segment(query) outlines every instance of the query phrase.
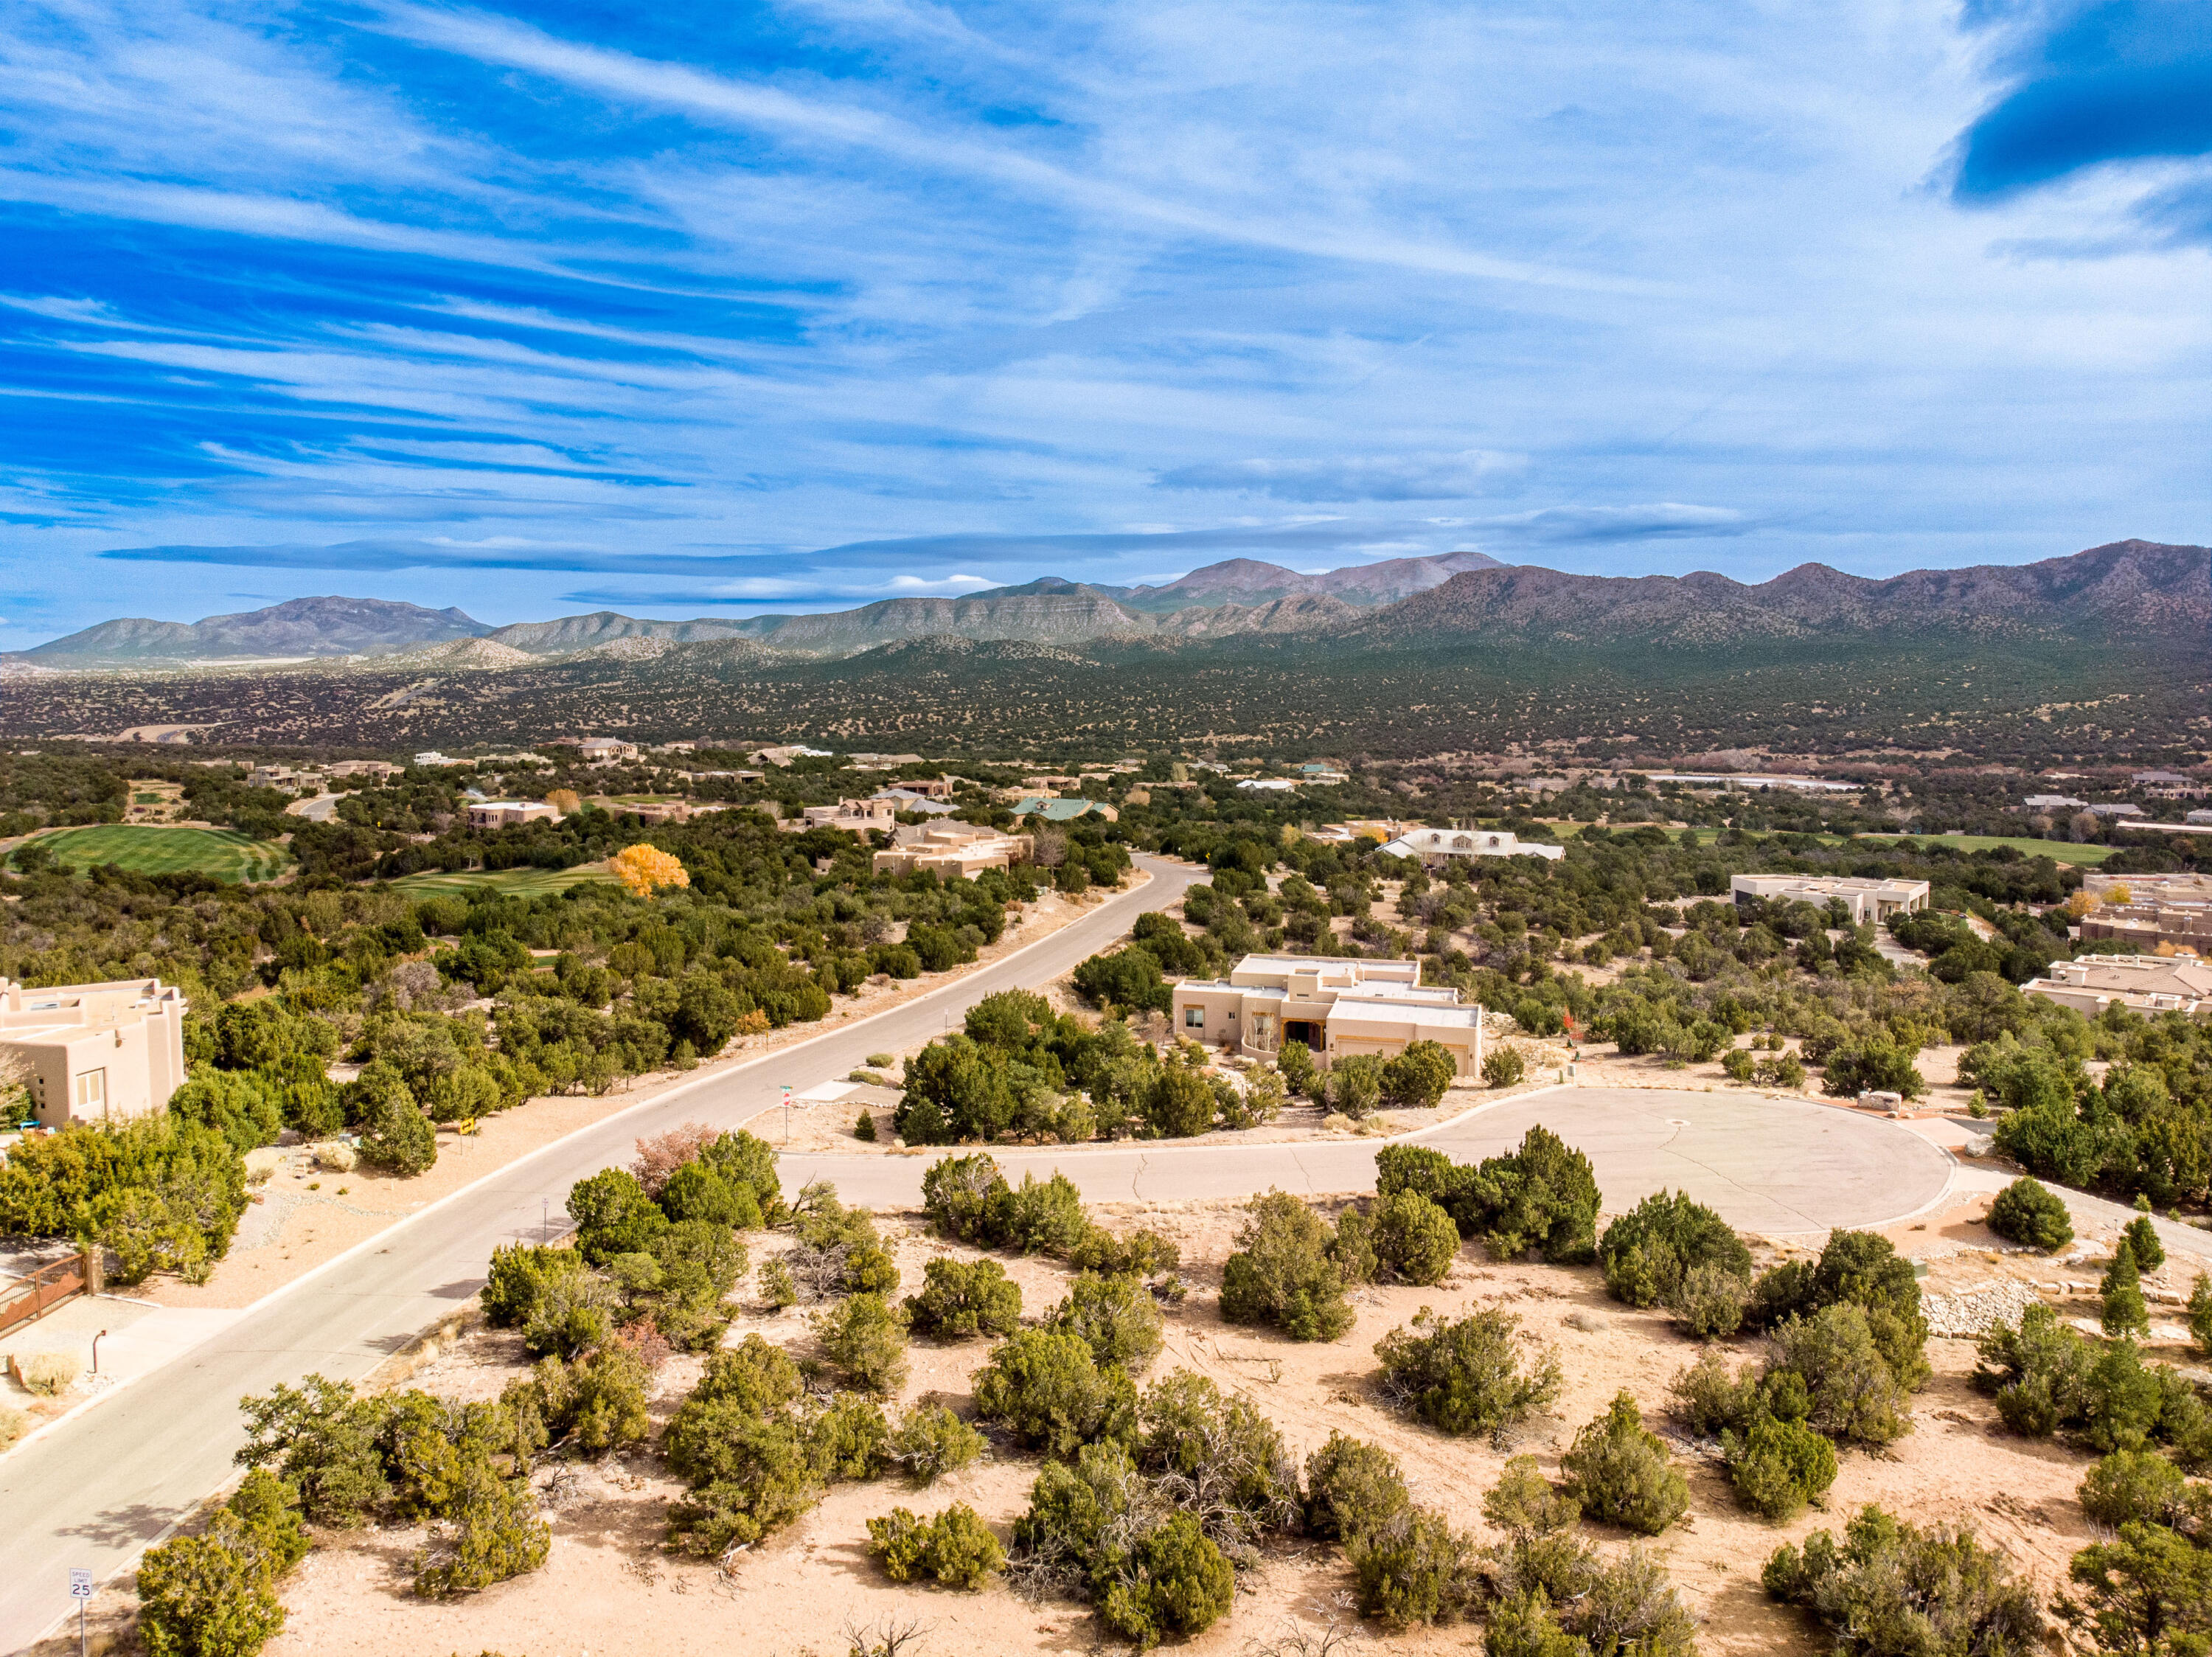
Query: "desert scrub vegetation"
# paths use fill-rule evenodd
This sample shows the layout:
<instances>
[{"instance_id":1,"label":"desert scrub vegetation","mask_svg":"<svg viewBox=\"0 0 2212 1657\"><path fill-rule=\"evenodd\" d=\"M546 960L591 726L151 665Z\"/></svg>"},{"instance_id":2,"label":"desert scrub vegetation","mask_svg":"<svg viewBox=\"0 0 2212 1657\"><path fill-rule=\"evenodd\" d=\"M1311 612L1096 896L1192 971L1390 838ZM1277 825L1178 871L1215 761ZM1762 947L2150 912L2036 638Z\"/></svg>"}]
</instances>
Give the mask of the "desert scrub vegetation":
<instances>
[{"instance_id":1,"label":"desert scrub vegetation","mask_svg":"<svg viewBox=\"0 0 2212 1657\"><path fill-rule=\"evenodd\" d=\"M967 1263L940 1257L925 1264L923 1288L919 1295L908 1296L904 1304L910 1327L918 1334L941 1340L963 1340L982 1335L1001 1337L1012 1333L1021 1319L1021 1291L996 1261L984 1260Z\"/></svg>"},{"instance_id":2,"label":"desert scrub vegetation","mask_svg":"<svg viewBox=\"0 0 2212 1657\"><path fill-rule=\"evenodd\" d=\"M876 1478L894 1464L933 1476L972 1457L972 1448L941 1420L917 1410L895 1434L878 1402L863 1395L841 1392L825 1399L806 1395L801 1368L791 1355L756 1334L711 1355L701 1380L672 1416L662 1443L670 1469L690 1488L669 1508L670 1544L679 1551L715 1559L758 1540L807 1512L830 1483Z\"/></svg>"},{"instance_id":3,"label":"desert scrub vegetation","mask_svg":"<svg viewBox=\"0 0 2212 1657\"><path fill-rule=\"evenodd\" d=\"M1445 1433L1458 1435L1492 1432L1552 1405L1565 1383L1557 1350L1547 1348L1524 1367L1514 1338L1521 1319L1498 1308L1482 1310L1455 1321L1443 1321L1425 1307L1408 1326L1392 1331L1376 1347L1385 1393L1395 1403Z\"/></svg>"},{"instance_id":4,"label":"desert scrub vegetation","mask_svg":"<svg viewBox=\"0 0 2212 1657\"><path fill-rule=\"evenodd\" d=\"M1073 1593L1094 1602L1103 1623L1120 1636L1147 1648L1170 1636L1197 1635L1228 1611L1237 1568L1255 1562L1257 1544L1267 1534L1294 1531L1302 1520L1297 1470L1274 1428L1246 1398L1226 1396L1207 1378L1178 1370L1146 1390L1130 1429L1117 1440L1079 1443L1071 1459L1048 1460L1032 1486L1030 1510L1016 1523L1011 1573L1029 1591Z\"/></svg>"},{"instance_id":5,"label":"desert scrub vegetation","mask_svg":"<svg viewBox=\"0 0 2212 1657\"><path fill-rule=\"evenodd\" d=\"M1907 1392L1924 1386L1930 1371L1924 1355L1928 1329L1911 1262L1899 1256L1890 1241L1871 1232L1833 1231L1815 1261L1789 1260L1759 1276L1744 1313L1744 1323L1755 1329L1776 1330L1788 1319L1813 1318L1835 1305L1856 1307L1893 1381Z\"/></svg>"},{"instance_id":6,"label":"desert scrub vegetation","mask_svg":"<svg viewBox=\"0 0 2212 1657\"><path fill-rule=\"evenodd\" d=\"M1003 1425L1019 1445L1066 1459L1087 1442L1127 1441L1133 1436L1136 1400L1133 1382L1118 1363L1099 1362L1090 1343L1082 1335L1061 1329L1023 1330L997 1347L974 1381L978 1415Z\"/></svg>"},{"instance_id":7,"label":"desert scrub vegetation","mask_svg":"<svg viewBox=\"0 0 2212 1657\"><path fill-rule=\"evenodd\" d=\"M854 1388L879 1395L893 1392L903 1383L908 1369L906 1353L908 1316L903 1307L892 1306L879 1293L858 1292L814 1314L810 1323L823 1360Z\"/></svg>"},{"instance_id":8,"label":"desert scrub vegetation","mask_svg":"<svg viewBox=\"0 0 2212 1657\"><path fill-rule=\"evenodd\" d=\"M1663 1191L1649 1197L1608 1226L1597 1248L1608 1290L1619 1300L1637 1307L1666 1306L1696 1335L1708 1339L1725 1337L1736 1331L1751 1296L1752 1259L1747 1246L1715 1211L1683 1194Z\"/></svg>"},{"instance_id":9,"label":"desert scrub vegetation","mask_svg":"<svg viewBox=\"0 0 2212 1657\"><path fill-rule=\"evenodd\" d=\"M971 1507L957 1502L929 1520L921 1520L905 1508L896 1508L888 1514L867 1522L871 1550L892 1581L903 1583L925 1576L945 1587L973 1591L982 1589L1004 1566L1006 1552L997 1538Z\"/></svg>"},{"instance_id":10,"label":"desert scrub vegetation","mask_svg":"<svg viewBox=\"0 0 2212 1657\"><path fill-rule=\"evenodd\" d=\"M1571 1447L1562 1457L1565 1493L1587 1516L1654 1537L1661 1533L1686 1513L1690 1501L1686 1481L1673 1464L1663 1441L1644 1427L1638 1406L1631 1393L1620 1392L1606 1413L1579 1429Z\"/></svg>"},{"instance_id":11,"label":"desert scrub vegetation","mask_svg":"<svg viewBox=\"0 0 2212 1657\"><path fill-rule=\"evenodd\" d=\"M1785 1543L1769 1558L1761 1574L1764 1588L1776 1600L1799 1607L1835 1636L1838 1648L1874 1657L1916 1657L1932 1651L1988 1654L2033 1651L2044 1643L2049 1628L2030 1586L2016 1578L2002 1552L1983 1546L1966 1528L1913 1526L1869 1504L1850 1519L1840 1542L1827 1531L1815 1531L1800 1548ZM2138 1646L2106 1646L2106 1650L2143 1649Z\"/></svg>"},{"instance_id":12,"label":"desert scrub vegetation","mask_svg":"<svg viewBox=\"0 0 2212 1657\"><path fill-rule=\"evenodd\" d=\"M1067 1295L1043 1317L1042 1327L1079 1336L1089 1345L1098 1364L1116 1366L1133 1376L1143 1373L1164 1343L1161 1314L1152 1294L1136 1276L1126 1274L1104 1275L1089 1271L1079 1273L1069 1282Z\"/></svg>"},{"instance_id":13,"label":"desert scrub vegetation","mask_svg":"<svg viewBox=\"0 0 2212 1657\"><path fill-rule=\"evenodd\" d=\"M2212 1464L2212 1411L2196 1386L2170 1366L2147 1362L2133 1338L2095 1342L2065 1325L2048 1306L2027 1307L2017 1325L1996 1325L1980 1341L1974 1384L1993 1398L2000 1416L2014 1432L2037 1438L2062 1434L2100 1453L2164 1445L2182 1465L2196 1470Z\"/></svg>"},{"instance_id":14,"label":"desert scrub vegetation","mask_svg":"<svg viewBox=\"0 0 2212 1657\"><path fill-rule=\"evenodd\" d=\"M1987 1221L1992 1230L2009 1240L2052 1253L2071 1241L2075 1234L2066 1203L2033 1178L2023 1177L2012 1182L1993 1200Z\"/></svg>"},{"instance_id":15,"label":"desert scrub vegetation","mask_svg":"<svg viewBox=\"0 0 2212 1657\"><path fill-rule=\"evenodd\" d=\"M267 1397L243 1400L249 1436L235 1459L248 1468L270 1467L295 1492L303 1517L318 1525L347 1530L368 1523L428 1523L430 1538L416 1563L416 1590L434 1598L473 1591L538 1567L550 1544L550 1528L538 1514L526 1480L532 1454L546 1447L544 1414L524 1415L501 1403L453 1404L416 1391L362 1397L351 1386L311 1374L298 1388L279 1386Z\"/></svg>"},{"instance_id":16,"label":"desert scrub vegetation","mask_svg":"<svg viewBox=\"0 0 2212 1657\"><path fill-rule=\"evenodd\" d=\"M1219 1302L1222 1316L1231 1323L1273 1325L1295 1341L1334 1340L1350 1328L1355 1318L1346 1295L1346 1276L1337 1245L1347 1240L1342 1228L1333 1228L1297 1197L1273 1190L1253 1200L1235 1239L1236 1249L1224 1263ZM1350 1234L1362 1258L1369 1261L1364 1221L1356 1221Z\"/></svg>"},{"instance_id":17,"label":"desert scrub vegetation","mask_svg":"<svg viewBox=\"0 0 2212 1657\"><path fill-rule=\"evenodd\" d=\"M202 1532L174 1538L147 1551L137 1569L138 1637L152 1657L250 1657L284 1628L286 1616L275 1587L308 1552L310 1545L294 1489L264 1469L256 1469L219 1509Z\"/></svg>"},{"instance_id":18,"label":"desert scrub vegetation","mask_svg":"<svg viewBox=\"0 0 2212 1657\"><path fill-rule=\"evenodd\" d=\"M1580 1264L1593 1257L1601 1196L1588 1158L1540 1125L1529 1128L1516 1151L1470 1166L1454 1164L1445 1154L1419 1146L1387 1146L1377 1154L1377 1193L1384 1201L1402 1190L1418 1191L1449 1214L1463 1237L1480 1240L1497 1258L1510 1259L1528 1252L1552 1264Z\"/></svg>"}]
</instances>

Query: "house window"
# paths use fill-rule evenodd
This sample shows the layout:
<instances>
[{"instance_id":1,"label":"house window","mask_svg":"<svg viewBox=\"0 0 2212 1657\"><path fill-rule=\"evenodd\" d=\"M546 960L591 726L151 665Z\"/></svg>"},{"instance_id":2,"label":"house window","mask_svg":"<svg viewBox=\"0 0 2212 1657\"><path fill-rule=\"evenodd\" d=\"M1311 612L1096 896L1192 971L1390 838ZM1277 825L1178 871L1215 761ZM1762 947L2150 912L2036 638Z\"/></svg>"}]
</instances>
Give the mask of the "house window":
<instances>
[{"instance_id":1,"label":"house window","mask_svg":"<svg viewBox=\"0 0 2212 1657\"><path fill-rule=\"evenodd\" d=\"M105 1068L82 1072L75 1079L73 1089L73 1114L86 1117L104 1117L106 1112Z\"/></svg>"},{"instance_id":2,"label":"house window","mask_svg":"<svg viewBox=\"0 0 2212 1657\"><path fill-rule=\"evenodd\" d=\"M1206 1020L1203 1007L1194 1005L1187 1008L1185 1013L1185 1024L1188 1028L1203 1028Z\"/></svg>"}]
</instances>

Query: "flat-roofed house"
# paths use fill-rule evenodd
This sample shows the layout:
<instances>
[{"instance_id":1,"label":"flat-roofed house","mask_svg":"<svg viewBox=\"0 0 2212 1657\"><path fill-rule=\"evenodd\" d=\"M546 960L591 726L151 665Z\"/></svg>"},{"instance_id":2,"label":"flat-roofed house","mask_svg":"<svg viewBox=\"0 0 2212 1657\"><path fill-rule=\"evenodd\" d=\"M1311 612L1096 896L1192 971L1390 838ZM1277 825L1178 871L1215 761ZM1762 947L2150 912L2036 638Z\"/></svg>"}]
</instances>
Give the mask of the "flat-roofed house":
<instances>
[{"instance_id":1,"label":"flat-roofed house","mask_svg":"<svg viewBox=\"0 0 2212 1657\"><path fill-rule=\"evenodd\" d=\"M1454 859L1530 856L1554 861L1565 858L1564 846L1521 842L1511 832L1422 828L1402 831L1378 849L1382 855L1418 858L1425 863L1442 863Z\"/></svg>"},{"instance_id":2,"label":"flat-roofed house","mask_svg":"<svg viewBox=\"0 0 2212 1657\"><path fill-rule=\"evenodd\" d=\"M587 737L580 740L576 745L584 761L588 765L611 764L621 760L638 758L641 751L636 744L607 737Z\"/></svg>"},{"instance_id":3,"label":"flat-roofed house","mask_svg":"<svg viewBox=\"0 0 2212 1657\"><path fill-rule=\"evenodd\" d=\"M181 1026L188 1006L180 990L155 978L30 990L0 977L0 1051L24 1064L34 1115L43 1127L58 1130L71 1122L118 1122L160 1111L185 1077Z\"/></svg>"},{"instance_id":4,"label":"flat-roofed house","mask_svg":"<svg viewBox=\"0 0 2212 1657\"><path fill-rule=\"evenodd\" d=\"M1258 1056L1273 1056L1286 1041L1302 1041L1324 1066L1354 1055L1395 1056L1415 1040L1434 1040L1450 1052L1459 1075L1479 1075L1483 1057L1482 1008L1462 1003L1456 989L1420 985L1419 961L1322 957L1250 955L1240 961L1225 980L1185 981L1174 988L1170 1016L1176 1034Z\"/></svg>"},{"instance_id":5,"label":"flat-roofed house","mask_svg":"<svg viewBox=\"0 0 2212 1657\"><path fill-rule=\"evenodd\" d=\"M897 802L878 797L868 799L841 799L833 806L813 806L804 807L799 817L783 820L782 827L798 832L821 826L858 833L874 829L888 831L896 826Z\"/></svg>"},{"instance_id":6,"label":"flat-roofed house","mask_svg":"<svg viewBox=\"0 0 2212 1657\"><path fill-rule=\"evenodd\" d=\"M1732 899L1741 906L1748 899L1782 902L1803 901L1822 908L1832 900L1842 900L1854 925L1885 919L1894 914L1917 912L1929 907L1931 888L1929 881L1773 874L1737 874L1731 877Z\"/></svg>"},{"instance_id":7,"label":"flat-roofed house","mask_svg":"<svg viewBox=\"0 0 2212 1657\"><path fill-rule=\"evenodd\" d=\"M994 829L962 822L941 821L925 824L896 825L892 832L892 844L874 853L873 866L877 872L900 875L922 870L944 877L969 878L988 868L1006 868L1031 859L1034 840L1027 834L1006 834Z\"/></svg>"},{"instance_id":8,"label":"flat-roofed house","mask_svg":"<svg viewBox=\"0 0 2212 1657\"><path fill-rule=\"evenodd\" d=\"M2081 917L2081 932L2083 940L2131 942L2150 950L2164 946L2191 949L2201 956L2212 953L2212 902L2151 902L2105 905Z\"/></svg>"},{"instance_id":9,"label":"flat-roofed house","mask_svg":"<svg viewBox=\"0 0 2212 1657\"><path fill-rule=\"evenodd\" d=\"M2196 958L2178 957L2088 955L2052 963L2045 975L2022 986L2022 993L2069 1006L2091 1018L2114 1002L2148 1015L2172 1011L2195 1017L2212 1013L2212 964Z\"/></svg>"},{"instance_id":10,"label":"flat-roofed house","mask_svg":"<svg viewBox=\"0 0 2212 1657\"><path fill-rule=\"evenodd\" d=\"M544 802L501 800L471 802L466 809L469 827L483 830L497 830L534 820L557 820L560 814L556 808Z\"/></svg>"}]
</instances>

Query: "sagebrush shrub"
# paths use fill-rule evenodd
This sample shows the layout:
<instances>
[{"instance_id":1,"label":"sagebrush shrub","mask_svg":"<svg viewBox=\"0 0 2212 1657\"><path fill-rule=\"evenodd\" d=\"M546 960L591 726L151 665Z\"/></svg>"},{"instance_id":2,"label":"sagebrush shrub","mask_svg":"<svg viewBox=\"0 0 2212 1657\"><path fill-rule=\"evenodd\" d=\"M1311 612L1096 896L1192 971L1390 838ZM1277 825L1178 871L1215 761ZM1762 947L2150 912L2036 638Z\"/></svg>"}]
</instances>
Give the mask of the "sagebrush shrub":
<instances>
[{"instance_id":1,"label":"sagebrush shrub","mask_svg":"<svg viewBox=\"0 0 2212 1657\"><path fill-rule=\"evenodd\" d=\"M986 1260L967 1263L941 1257L926 1263L924 1288L919 1295L908 1297L904 1303L914 1331L939 1339L964 1339L978 1335L1005 1336L1018 1326L1021 1313L1021 1291L996 1261Z\"/></svg>"},{"instance_id":2,"label":"sagebrush shrub","mask_svg":"<svg viewBox=\"0 0 2212 1657\"><path fill-rule=\"evenodd\" d=\"M1556 1349L1547 1349L1524 1370L1513 1337L1520 1319L1497 1308L1480 1311L1454 1322L1441 1321L1425 1307L1410 1325L1391 1332L1376 1349L1389 1392L1434 1426L1454 1435L1491 1431L1548 1406L1557 1398L1564 1380Z\"/></svg>"},{"instance_id":3,"label":"sagebrush shrub","mask_svg":"<svg viewBox=\"0 0 2212 1657\"><path fill-rule=\"evenodd\" d=\"M972 1464L982 1453L986 1445L981 1435L947 1407L916 1405L890 1439L886 1450L890 1459L902 1468L912 1483L925 1487L939 1477Z\"/></svg>"},{"instance_id":4,"label":"sagebrush shrub","mask_svg":"<svg viewBox=\"0 0 2212 1657\"><path fill-rule=\"evenodd\" d=\"M1348 1542L1392 1520L1413 1505L1396 1459L1378 1447L1333 1430L1327 1443L1310 1454L1305 1464L1305 1520L1310 1532L1321 1538Z\"/></svg>"},{"instance_id":5,"label":"sagebrush shrub","mask_svg":"<svg viewBox=\"0 0 2212 1657\"><path fill-rule=\"evenodd\" d=\"M1997 1653L2033 1651L2044 1642L2047 1627L2032 1587L2016 1579L2002 1553L1981 1546L1970 1532L1940 1526L1923 1531L1869 1504L1850 1520L1840 1542L1826 1530L1812 1532L1801 1549L1784 1544L1770 1557L1761 1575L1765 1591L1778 1600L1800 1606L1850 1647L1871 1657L1905 1657L1922 1652Z\"/></svg>"},{"instance_id":6,"label":"sagebrush shrub","mask_svg":"<svg viewBox=\"0 0 2212 1657\"><path fill-rule=\"evenodd\" d=\"M1222 1316L1231 1323L1272 1324L1297 1340L1333 1340L1350 1327L1355 1317L1345 1295L1341 1271L1328 1253L1331 1229L1304 1202L1287 1193L1273 1190L1253 1201L1236 1240L1237 1247L1224 1264L1219 1301Z\"/></svg>"},{"instance_id":7,"label":"sagebrush shrub","mask_svg":"<svg viewBox=\"0 0 2212 1657\"><path fill-rule=\"evenodd\" d=\"M1347 1548L1361 1613L1394 1628L1460 1620L1481 1601L1483 1583L1478 1551L1470 1538L1454 1529L1443 1515L1426 1508L1408 1508L1354 1538Z\"/></svg>"},{"instance_id":8,"label":"sagebrush shrub","mask_svg":"<svg viewBox=\"0 0 2212 1657\"><path fill-rule=\"evenodd\" d=\"M974 1591L983 1587L1005 1563L1005 1552L998 1539L970 1507L957 1503L933 1519L923 1521L902 1507L867 1524L871 1547L893 1581L905 1582L925 1575L948 1587Z\"/></svg>"},{"instance_id":9,"label":"sagebrush shrub","mask_svg":"<svg viewBox=\"0 0 2212 1657\"><path fill-rule=\"evenodd\" d=\"M1690 1503L1686 1479L1673 1465L1662 1440L1644 1428L1639 1410L1632 1394L1620 1392L1606 1414L1581 1428L1571 1447L1562 1457L1566 1494L1578 1503L1584 1515L1650 1535L1659 1534L1682 1516Z\"/></svg>"}]
</instances>

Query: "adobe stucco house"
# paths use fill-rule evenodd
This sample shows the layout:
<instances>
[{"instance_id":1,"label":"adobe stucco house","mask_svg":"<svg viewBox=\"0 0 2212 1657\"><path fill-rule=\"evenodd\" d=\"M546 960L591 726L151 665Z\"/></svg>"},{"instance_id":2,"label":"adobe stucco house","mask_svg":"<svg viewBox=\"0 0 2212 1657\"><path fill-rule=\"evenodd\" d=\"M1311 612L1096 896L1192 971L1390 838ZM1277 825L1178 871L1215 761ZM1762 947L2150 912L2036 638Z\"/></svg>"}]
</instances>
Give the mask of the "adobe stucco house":
<instances>
[{"instance_id":1,"label":"adobe stucco house","mask_svg":"<svg viewBox=\"0 0 2212 1657\"><path fill-rule=\"evenodd\" d=\"M1225 980L1186 981L1173 989L1171 1017L1175 1033L1212 1045L1229 1045L1252 1057L1272 1057L1289 1040L1303 1041L1323 1066L1353 1055L1395 1056L1414 1040L1435 1040L1451 1054L1459 1075L1479 1075L1484 1054L1480 1006L1462 1005L1455 988L1421 986L1419 962L1349 958L1253 955L1243 959Z\"/></svg>"},{"instance_id":2,"label":"adobe stucco house","mask_svg":"<svg viewBox=\"0 0 2212 1657\"><path fill-rule=\"evenodd\" d=\"M1379 848L1380 855L1418 858L1431 865L1455 859L1531 856L1552 861L1564 859L1565 849L1559 845L1520 842L1511 832L1421 828L1405 831Z\"/></svg>"},{"instance_id":3,"label":"adobe stucco house","mask_svg":"<svg viewBox=\"0 0 2212 1657\"><path fill-rule=\"evenodd\" d=\"M2148 1016L2173 1011L2191 1016L2212 1015L2212 966L2197 958L2126 955L2085 955L2051 963L2045 974L2023 985L2021 993L2067 1006L2093 1019L2108 1005L2118 1004Z\"/></svg>"},{"instance_id":4,"label":"adobe stucco house","mask_svg":"<svg viewBox=\"0 0 2212 1657\"><path fill-rule=\"evenodd\" d=\"M42 1126L57 1130L70 1122L118 1122L160 1111L185 1077L181 1026L187 1007L180 990L153 978L28 990L0 978L0 1052L23 1063L33 1112Z\"/></svg>"},{"instance_id":5,"label":"adobe stucco house","mask_svg":"<svg viewBox=\"0 0 2212 1657\"><path fill-rule=\"evenodd\" d=\"M942 878L969 878L987 868L1005 868L1030 860L1035 844L1031 835L1006 833L965 822L941 822L900 825L893 831L891 845L873 854L875 872L899 875L923 870Z\"/></svg>"},{"instance_id":6,"label":"adobe stucco house","mask_svg":"<svg viewBox=\"0 0 2212 1657\"><path fill-rule=\"evenodd\" d=\"M1732 900L1741 905L1747 897L1771 901L1803 901L1823 908L1832 900L1841 899L1854 925L1885 919L1894 914L1923 911L1929 904L1931 885L1926 880L1815 876L1790 874L1737 874L1731 877Z\"/></svg>"}]
</instances>

